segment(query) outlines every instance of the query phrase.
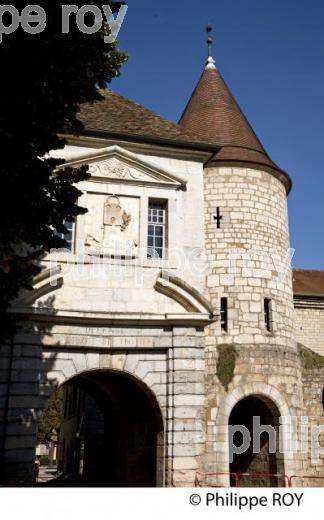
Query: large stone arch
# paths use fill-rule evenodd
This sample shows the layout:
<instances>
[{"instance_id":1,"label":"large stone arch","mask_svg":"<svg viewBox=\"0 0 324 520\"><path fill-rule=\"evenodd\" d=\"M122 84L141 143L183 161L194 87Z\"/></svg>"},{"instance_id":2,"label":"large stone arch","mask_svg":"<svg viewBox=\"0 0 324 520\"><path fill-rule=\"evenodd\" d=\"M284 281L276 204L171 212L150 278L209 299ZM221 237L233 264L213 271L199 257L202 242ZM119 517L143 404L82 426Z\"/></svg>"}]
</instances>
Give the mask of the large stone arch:
<instances>
[{"instance_id":1,"label":"large stone arch","mask_svg":"<svg viewBox=\"0 0 324 520\"><path fill-rule=\"evenodd\" d=\"M15 414L15 422L12 428L18 447L9 439L8 457L13 461L8 464L8 481L16 481L16 475L27 473L23 480L30 485L32 479L37 439L37 421L54 389L76 376L88 371L109 370L120 371L142 383L155 397L162 415L165 430L164 443L165 486L192 486L197 468L202 467L205 445L205 408L206 404L205 381L204 321L207 313L185 313L173 316L147 316L140 320L137 316L127 317L93 316L48 315L47 308L43 314L41 309L34 315L28 315L29 319L23 322L24 327L15 337L14 351L15 375L20 380L14 382L17 394L10 402Z\"/></svg>"},{"instance_id":2,"label":"large stone arch","mask_svg":"<svg viewBox=\"0 0 324 520\"><path fill-rule=\"evenodd\" d=\"M283 461L284 459L285 474L289 476L293 475L295 471L294 455L290 450L289 442L290 436L289 422L293 417L285 400L279 391L273 386L269 384L260 382L255 382L238 386L228 393L220 405L216 419L217 439L218 437L217 448L217 470L227 473L229 465L229 447L228 426L231 413L234 407L242 400L247 397L265 397L268 401L273 402L278 409L281 418L286 418L281 427L281 442L284 448ZM229 477L226 475L220 477L222 484L229 486Z\"/></svg>"},{"instance_id":3,"label":"large stone arch","mask_svg":"<svg viewBox=\"0 0 324 520\"><path fill-rule=\"evenodd\" d=\"M97 352L60 352L55 353L49 352L43 352L42 380L41 381L43 400L42 406L44 406L48 396L54 387L63 385L73 378L86 372L103 370L108 371L118 371L133 379L141 386L151 392L155 399L157 404L161 410L163 418L165 417L166 397L167 393L166 384L166 362L164 354L126 353L122 354L118 353L114 353L103 355Z\"/></svg>"},{"instance_id":4,"label":"large stone arch","mask_svg":"<svg viewBox=\"0 0 324 520\"><path fill-rule=\"evenodd\" d=\"M127 384L134 391L123 393L131 398L126 400L130 402L135 390L146 404L148 414L145 421L136 420L128 418L129 426L138 429L141 424L146 432L151 431L149 435L153 444L145 448L145 454L149 448L155 465L156 486L160 487L165 484L165 440L166 432L165 415L160 405L158 398L154 389L154 377L148 375L148 370L142 379L138 374L144 374L145 370L138 369L135 375L137 365L131 369L125 370L126 359L122 360L121 356L116 360L110 360L109 367L105 367L100 363L93 363L91 368L77 370L71 359L64 359L64 364L68 367L64 370L63 360L59 357L53 364L51 372L44 371L47 379L43 379L43 399L42 408L44 408L51 391L56 387L72 388L76 385L82 387L87 380L95 382L97 398L90 390L90 397L101 400L101 409L106 410L106 414L114 401L123 412L124 418L129 416L126 407L126 401L119 401L118 393L110 389L110 399L106 401L108 394L104 395L112 381L117 377L123 385ZM138 448L137 441L142 446L147 446L140 436L136 442L136 451L144 448ZM124 435L128 435L129 440L128 444L136 440L131 441L132 437L126 433L130 430L123 428ZM120 461L119 467L125 465L125 454L122 459L115 459ZM146 461L148 456L138 454ZM135 413L134 417L137 417L135 408L129 408ZM102 390L106 384L106 390ZM110 400L113 395L113 401Z\"/></svg>"}]
</instances>

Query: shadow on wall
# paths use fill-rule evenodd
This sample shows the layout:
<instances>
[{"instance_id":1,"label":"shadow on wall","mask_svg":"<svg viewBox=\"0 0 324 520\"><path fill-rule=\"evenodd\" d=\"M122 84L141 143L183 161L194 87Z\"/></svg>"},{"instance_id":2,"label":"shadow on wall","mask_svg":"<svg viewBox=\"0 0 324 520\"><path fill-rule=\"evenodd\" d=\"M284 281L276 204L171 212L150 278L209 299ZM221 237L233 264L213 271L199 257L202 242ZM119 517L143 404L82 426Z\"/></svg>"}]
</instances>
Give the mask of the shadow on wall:
<instances>
[{"instance_id":1,"label":"shadow on wall","mask_svg":"<svg viewBox=\"0 0 324 520\"><path fill-rule=\"evenodd\" d=\"M56 354L54 350L46 360L42 358L42 343L44 336L50 336L52 326L49 321L36 320L36 311L30 307L24 306L24 313L21 306L15 317L15 332L8 341L4 341L0 349L0 386L1 390L0 405L0 486L32 486L35 481L35 450L37 442L37 426L39 417L46 404L49 397L59 384L56 378L47 377L46 375L54 365L56 360ZM55 316L54 302L56 297L51 294L37 309L37 314ZM34 292L28 291L27 298Z\"/></svg>"},{"instance_id":2,"label":"shadow on wall","mask_svg":"<svg viewBox=\"0 0 324 520\"><path fill-rule=\"evenodd\" d=\"M59 341L54 341L53 325L56 312L54 307L55 296L51 295L31 312L26 306L26 313L20 312L17 332L10 342L2 347L0 361L4 362L2 373L6 396L2 410L1 483L5 486L30 486L37 485L35 458L37 441L48 442L53 435L57 437L58 453L58 473L51 471L49 479L43 478L40 485L61 487L78 486L133 487L152 487L163 484L164 438L164 427L160 408L155 397L145 384L130 375L118 371L99 369L90 370L84 362L84 349L73 346L73 353L64 350L65 346ZM59 412L55 397L59 388L63 389L62 415L58 418ZM46 342L46 350L41 346Z\"/></svg>"}]
</instances>

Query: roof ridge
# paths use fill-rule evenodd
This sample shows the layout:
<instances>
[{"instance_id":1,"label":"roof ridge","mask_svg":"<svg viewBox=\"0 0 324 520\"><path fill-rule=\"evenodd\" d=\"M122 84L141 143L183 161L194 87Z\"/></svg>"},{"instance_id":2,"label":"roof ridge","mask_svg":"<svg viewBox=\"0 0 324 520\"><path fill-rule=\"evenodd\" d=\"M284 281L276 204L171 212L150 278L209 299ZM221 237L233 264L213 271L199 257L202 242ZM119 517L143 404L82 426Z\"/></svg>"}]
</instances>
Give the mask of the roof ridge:
<instances>
[{"instance_id":1,"label":"roof ridge","mask_svg":"<svg viewBox=\"0 0 324 520\"><path fill-rule=\"evenodd\" d=\"M304 268L293 268L293 271L296 272L309 272L324 273L324 269L320 269Z\"/></svg>"}]
</instances>

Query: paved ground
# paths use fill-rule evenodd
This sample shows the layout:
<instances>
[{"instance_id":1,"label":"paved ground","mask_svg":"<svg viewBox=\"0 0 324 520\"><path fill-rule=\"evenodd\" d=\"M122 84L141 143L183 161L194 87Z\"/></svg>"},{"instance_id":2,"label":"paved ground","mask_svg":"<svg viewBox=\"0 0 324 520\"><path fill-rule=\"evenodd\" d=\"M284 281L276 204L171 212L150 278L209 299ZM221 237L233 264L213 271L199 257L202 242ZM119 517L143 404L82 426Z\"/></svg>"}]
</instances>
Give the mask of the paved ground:
<instances>
[{"instance_id":1,"label":"paved ground","mask_svg":"<svg viewBox=\"0 0 324 520\"><path fill-rule=\"evenodd\" d=\"M47 483L56 478L56 472L57 470L55 466L52 467L48 466L40 466L39 471L38 479L37 480L37 484Z\"/></svg>"}]
</instances>

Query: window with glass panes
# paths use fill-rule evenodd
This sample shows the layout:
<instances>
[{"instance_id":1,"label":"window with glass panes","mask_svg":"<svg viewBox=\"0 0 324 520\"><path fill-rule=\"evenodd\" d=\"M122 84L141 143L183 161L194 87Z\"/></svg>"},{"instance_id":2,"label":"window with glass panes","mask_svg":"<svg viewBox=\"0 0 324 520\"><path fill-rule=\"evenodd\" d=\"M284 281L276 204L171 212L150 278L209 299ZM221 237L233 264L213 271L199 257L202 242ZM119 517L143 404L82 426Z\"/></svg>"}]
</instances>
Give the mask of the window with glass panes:
<instances>
[{"instance_id":1,"label":"window with glass panes","mask_svg":"<svg viewBox=\"0 0 324 520\"><path fill-rule=\"evenodd\" d=\"M163 201L156 201L150 200L148 208L148 247L147 256L150 258L163 258L165 250L166 244L167 211L167 203Z\"/></svg>"},{"instance_id":2,"label":"window with glass panes","mask_svg":"<svg viewBox=\"0 0 324 520\"><path fill-rule=\"evenodd\" d=\"M67 230L67 233L60 233L56 232L56 235L65 240L68 244L68 249L73 250L74 232L74 224L73 222L65 219L63 223Z\"/></svg>"}]
</instances>

